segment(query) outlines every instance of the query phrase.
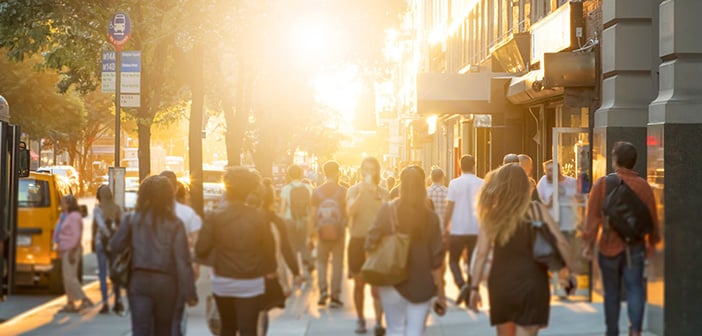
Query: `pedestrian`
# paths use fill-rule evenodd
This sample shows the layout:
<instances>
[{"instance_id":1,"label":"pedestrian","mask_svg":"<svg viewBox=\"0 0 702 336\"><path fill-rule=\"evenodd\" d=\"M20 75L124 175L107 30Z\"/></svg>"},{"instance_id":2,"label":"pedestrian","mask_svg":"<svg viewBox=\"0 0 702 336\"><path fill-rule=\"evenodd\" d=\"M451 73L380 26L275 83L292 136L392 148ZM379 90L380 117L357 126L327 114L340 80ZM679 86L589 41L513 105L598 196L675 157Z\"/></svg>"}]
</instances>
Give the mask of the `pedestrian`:
<instances>
[{"instance_id":1,"label":"pedestrian","mask_svg":"<svg viewBox=\"0 0 702 336\"><path fill-rule=\"evenodd\" d=\"M477 207L478 218L481 223L475 265L470 287L469 307L476 312L482 303L479 286L490 249L493 249L493 259L487 283L489 296L491 325L496 327L498 336L537 335L539 330L548 325L550 305L550 296L547 267L533 257L532 229L532 220L543 220L556 239L557 247L569 268L573 265L567 242L558 229L558 225L548 214L542 203L530 201L530 184L524 170L516 164L507 164L489 173L479 193ZM568 273L565 268L560 274L562 282L567 280Z\"/></svg>"},{"instance_id":2,"label":"pedestrian","mask_svg":"<svg viewBox=\"0 0 702 336\"><path fill-rule=\"evenodd\" d=\"M538 193L536 189L537 184L535 180L534 180L532 176L533 170L533 160L529 155L525 154L519 154L518 156L519 164L524 170L528 177L531 185L532 190L531 194L532 196L532 200L536 201L540 201Z\"/></svg>"},{"instance_id":3,"label":"pedestrian","mask_svg":"<svg viewBox=\"0 0 702 336\"><path fill-rule=\"evenodd\" d=\"M190 206L178 201L178 195L181 189L181 185L175 173L168 170L160 172L160 176L167 178L174 192L174 210L176 215L184 225L184 229L187 237L189 251L192 261L194 258L194 246L202 226L202 219ZM177 324L175 328L174 336L178 336L185 335L187 328L187 315L185 311L185 302L179 301L176 308L176 315L175 320ZM198 263L192 262L194 280L197 281L200 274ZM184 188L182 194L183 202L185 199Z\"/></svg>"},{"instance_id":4,"label":"pedestrian","mask_svg":"<svg viewBox=\"0 0 702 336\"><path fill-rule=\"evenodd\" d=\"M109 246L109 242L113 235L118 230L121 218L121 209L114 201L112 192L107 185L101 185L97 190L96 196L98 203L93 212L93 241L98 262L98 271L102 301L102 307L99 313L104 314L109 314L108 277L108 266L112 260L107 250ZM118 314L124 314L124 306L121 300L121 288L117 282L112 281L112 288L115 298L115 302L113 307L113 311Z\"/></svg>"},{"instance_id":5,"label":"pedestrian","mask_svg":"<svg viewBox=\"0 0 702 336\"><path fill-rule=\"evenodd\" d=\"M395 177L391 176L388 176L386 179L386 190L391 191L396 185L396 181Z\"/></svg>"},{"instance_id":6,"label":"pedestrian","mask_svg":"<svg viewBox=\"0 0 702 336\"><path fill-rule=\"evenodd\" d=\"M401 187L399 199L385 204L379 211L377 219L369 231L366 243L366 251L373 251L384 237L396 231L410 235L410 246L406 267L407 279L397 285L378 287L387 325L387 336L418 336L423 335L432 298L437 297L437 303L440 308L446 310L446 301L443 280L443 263L445 254L439 217L427 205L427 195L424 182L425 176L424 172L419 166L409 166L400 173Z\"/></svg>"},{"instance_id":7,"label":"pedestrian","mask_svg":"<svg viewBox=\"0 0 702 336\"><path fill-rule=\"evenodd\" d=\"M297 259L293 253L290 244L285 223L275 212L275 192L272 185L272 181L268 178L264 178L259 190L251 193L247 199L247 204L256 207L260 207L264 213L267 221L271 224L275 241L277 273L278 279L285 298L291 294L293 286L300 283L300 271ZM259 319L259 325L260 335L267 335L269 324L268 310L275 308L284 308L284 306L264 306L261 311ZM289 273L292 273L294 277L291 284Z\"/></svg>"},{"instance_id":8,"label":"pedestrian","mask_svg":"<svg viewBox=\"0 0 702 336\"><path fill-rule=\"evenodd\" d=\"M502 163L503 165L507 164L516 163L520 163L519 156L516 154L512 153L508 153L503 157L503 161Z\"/></svg>"},{"instance_id":9,"label":"pedestrian","mask_svg":"<svg viewBox=\"0 0 702 336\"><path fill-rule=\"evenodd\" d=\"M638 240L625 243L622 238L604 218L603 211L605 204L608 177L602 177L593 185L587 207L584 234L585 246L584 255L590 259L599 234L599 246L598 260L604 291L606 335L619 335L619 320L622 298L622 284L625 291L629 322L629 335L641 335L644 312L646 302L645 269L647 256L651 256L655 247L660 241L660 233L655 198L650 185L633 170L637 157L637 149L630 142L618 142L613 145L612 156L612 164L617 182L623 182L647 208L652 224L649 233Z\"/></svg>"},{"instance_id":10,"label":"pedestrian","mask_svg":"<svg viewBox=\"0 0 702 336\"><path fill-rule=\"evenodd\" d=\"M299 254L302 262L302 267L307 273L307 280L311 279L311 273L315 270L310 247L309 234L310 230L309 225L311 209L311 197L313 190L311 186L303 180L304 174L304 170L299 165L291 165L288 169L288 177L290 182L281 189L280 215L287 222L287 230L293 252L296 256Z\"/></svg>"},{"instance_id":11,"label":"pedestrian","mask_svg":"<svg viewBox=\"0 0 702 336\"><path fill-rule=\"evenodd\" d=\"M226 199L205 221L196 244L196 254L198 258L207 260L213 254L212 290L221 319L221 336L256 336L259 316L260 312L263 308L263 296L265 292L265 279L275 279L277 268L275 243L270 223L266 217L265 213L258 208L246 204L248 196L260 187L260 176L244 167L232 167L227 169L223 178Z\"/></svg>"},{"instance_id":12,"label":"pedestrian","mask_svg":"<svg viewBox=\"0 0 702 336\"><path fill-rule=\"evenodd\" d=\"M347 189L339 185L339 164L335 161L328 161L323 164L323 169L326 181L313 192L312 199L312 227L319 241L317 245L318 283L320 294L318 305L323 306L330 300L329 304L330 308L340 308L344 306L341 300L341 283L343 276L343 265L345 242L346 218L346 197ZM331 256L331 296L329 296L328 265Z\"/></svg>"},{"instance_id":13,"label":"pedestrian","mask_svg":"<svg viewBox=\"0 0 702 336\"><path fill-rule=\"evenodd\" d=\"M442 231L444 227L444 218L446 214L447 199L448 189L444 184L444 180L445 176L444 172L440 167L436 167L431 170L431 178L432 182L431 186L427 188L427 196L432 202L435 211L439 218L441 225Z\"/></svg>"},{"instance_id":14,"label":"pedestrian","mask_svg":"<svg viewBox=\"0 0 702 336\"><path fill-rule=\"evenodd\" d=\"M476 245L478 232L478 221L475 214L475 205L478 193L484 181L474 174L475 160L472 155L463 155L460 162L462 173L460 177L454 179L449 183L446 208L444 218L444 232L449 235L449 266L459 293L455 304L460 305L466 300L469 293L470 272L468 272L468 279L464 279L462 270L460 266L460 259L466 253L467 265L471 265L472 252Z\"/></svg>"},{"instance_id":15,"label":"pedestrian","mask_svg":"<svg viewBox=\"0 0 702 336\"><path fill-rule=\"evenodd\" d=\"M577 230L581 221L577 206L577 200L583 197L577 193L577 181L573 178L562 174L560 164L557 164L558 174L558 194L557 198L558 206L558 210L556 210L554 193L555 189L555 185L553 175L553 160L544 161L543 167L545 174L539 181L537 185L537 190L540 200L547 208L551 217L557 221L561 232L573 249ZM568 294L559 284L557 277L553 277L552 285L554 294L558 295L561 299L565 299Z\"/></svg>"},{"instance_id":16,"label":"pedestrian","mask_svg":"<svg viewBox=\"0 0 702 336\"><path fill-rule=\"evenodd\" d=\"M176 193L176 202L186 205L190 206L191 204L190 193L189 187L184 183L180 181L177 181L178 187Z\"/></svg>"},{"instance_id":17,"label":"pedestrian","mask_svg":"<svg viewBox=\"0 0 702 336\"><path fill-rule=\"evenodd\" d=\"M124 216L119 229L110 242L111 250L118 254L127 249L131 249L131 272L128 288L128 296L131 313L132 334L136 336L144 335L171 336L176 332L177 324L176 310L179 302L185 302L190 306L196 305L198 300L194 282L192 264L183 223L176 215L173 189L167 178L160 176L149 176L139 186L136 208L134 212Z\"/></svg>"},{"instance_id":18,"label":"pedestrian","mask_svg":"<svg viewBox=\"0 0 702 336\"><path fill-rule=\"evenodd\" d=\"M380 186L380 173L381 169L379 161L373 157L365 157L362 162L359 172L362 180L349 189L346 198L350 237L348 244L348 259L349 275L354 279L353 299L358 320L355 332L361 334L367 331L364 311L365 283L359 275L366 258L365 243L368 232L376 217L382 205L388 198L388 192ZM385 331L382 325L382 318L383 312L377 288L371 287L376 324L374 331L376 335L384 335Z\"/></svg>"},{"instance_id":19,"label":"pedestrian","mask_svg":"<svg viewBox=\"0 0 702 336\"><path fill-rule=\"evenodd\" d=\"M83 234L83 225L81 211L75 196L69 194L61 198L61 207L63 210L54 232L53 241L58 245L57 249L61 260L62 274L67 301L66 305L59 312L68 313L77 312L84 309L92 307L93 303L85 294L81 286L78 276L79 265L83 256L81 243ZM75 303L80 300L80 304L76 308Z\"/></svg>"}]
</instances>

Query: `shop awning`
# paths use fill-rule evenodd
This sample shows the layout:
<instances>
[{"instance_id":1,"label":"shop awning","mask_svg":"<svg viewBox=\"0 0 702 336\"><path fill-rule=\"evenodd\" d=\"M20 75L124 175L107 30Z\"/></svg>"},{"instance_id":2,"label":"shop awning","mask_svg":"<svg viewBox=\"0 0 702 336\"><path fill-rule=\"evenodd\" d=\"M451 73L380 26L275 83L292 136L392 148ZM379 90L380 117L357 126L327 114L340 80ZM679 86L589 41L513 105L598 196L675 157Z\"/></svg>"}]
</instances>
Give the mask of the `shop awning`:
<instances>
[{"instance_id":1,"label":"shop awning","mask_svg":"<svg viewBox=\"0 0 702 336\"><path fill-rule=\"evenodd\" d=\"M543 71L537 70L528 73L522 76L512 78L506 95L508 100L513 104L517 105L534 103L538 101L562 95L564 91L562 88L557 88L549 89L543 88Z\"/></svg>"},{"instance_id":2,"label":"shop awning","mask_svg":"<svg viewBox=\"0 0 702 336\"><path fill-rule=\"evenodd\" d=\"M502 73L482 72L461 74L453 73L425 73L417 75L417 113L422 114L485 114L500 113L505 107L505 79L496 77Z\"/></svg>"}]
</instances>

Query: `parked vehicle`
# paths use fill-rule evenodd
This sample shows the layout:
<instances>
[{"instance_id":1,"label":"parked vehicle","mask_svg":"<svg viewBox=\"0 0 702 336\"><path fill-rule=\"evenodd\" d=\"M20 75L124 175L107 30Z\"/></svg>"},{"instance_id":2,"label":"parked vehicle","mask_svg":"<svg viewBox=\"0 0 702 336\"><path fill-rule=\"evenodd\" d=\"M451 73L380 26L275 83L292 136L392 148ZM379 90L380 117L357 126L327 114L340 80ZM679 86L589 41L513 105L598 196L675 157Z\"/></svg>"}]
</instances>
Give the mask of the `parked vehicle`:
<instances>
[{"instance_id":1,"label":"parked vehicle","mask_svg":"<svg viewBox=\"0 0 702 336\"><path fill-rule=\"evenodd\" d=\"M207 213L214 210L224 195L224 185L222 179L224 174L224 170L219 168L205 168L203 171L203 188L204 212Z\"/></svg>"},{"instance_id":2,"label":"parked vehicle","mask_svg":"<svg viewBox=\"0 0 702 336\"><path fill-rule=\"evenodd\" d=\"M51 293L60 293L64 290L61 269L61 262L52 240L53 234L61 212L60 201L63 196L73 193L71 187L64 178L54 174L35 172L31 172L28 177L20 179L18 185L18 227L16 240L17 244L15 284L19 286L46 287ZM82 264L77 272L80 280L82 277ZM87 216L87 208L82 206L83 213Z\"/></svg>"},{"instance_id":3,"label":"parked vehicle","mask_svg":"<svg viewBox=\"0 0 702 336\"><path fill-rule=\"evenodd\" d=\"M65 165L58 165L54 166L40 167L36 172L49 173L58 176L65 179L68 183L75 194L81 194L80 185L80 178L79 174L75 168L71 166Z\"/></svg>"}]
</instances>

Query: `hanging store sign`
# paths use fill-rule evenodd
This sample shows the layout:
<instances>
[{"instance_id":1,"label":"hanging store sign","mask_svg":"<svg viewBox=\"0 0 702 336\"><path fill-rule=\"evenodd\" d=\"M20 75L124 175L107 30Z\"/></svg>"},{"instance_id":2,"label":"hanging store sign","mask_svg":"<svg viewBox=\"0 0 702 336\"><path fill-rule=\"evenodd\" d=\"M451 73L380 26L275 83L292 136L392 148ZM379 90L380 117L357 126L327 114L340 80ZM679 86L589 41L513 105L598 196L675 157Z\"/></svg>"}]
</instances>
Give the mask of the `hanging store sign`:
<instances>
[{"instance_id":1,"label":"hanging store sign","mask_svg":"<svg viewBox=\"0 0 702 336\"><path fill-rule=\"evenodd\" d=\"M543 61L544 53L551 52L557 52L571 48L577 45L577 38L583 34L582 3L568 2L554 12L532 25L531 32L531 54L530 58L531 64Z\"/></svg>"}]
</instances>

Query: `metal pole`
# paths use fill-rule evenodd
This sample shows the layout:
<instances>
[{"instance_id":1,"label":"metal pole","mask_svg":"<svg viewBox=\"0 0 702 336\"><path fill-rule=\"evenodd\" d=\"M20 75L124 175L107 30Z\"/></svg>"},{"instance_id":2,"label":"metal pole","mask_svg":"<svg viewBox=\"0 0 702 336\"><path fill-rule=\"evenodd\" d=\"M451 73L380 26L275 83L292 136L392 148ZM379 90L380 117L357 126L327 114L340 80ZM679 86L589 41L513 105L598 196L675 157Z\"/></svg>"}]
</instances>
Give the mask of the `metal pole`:
<instances>
[{"instance_id":1,"label":"metal pole","mask_svg":"<svg viewBox=\"0 0 702 336\"><path fill-rule=\"evenodd\" d=\"M115 98L115 158L114 167L120 167L120 148L121 132L120 128L121 120L121 94L120 90L121 82L121 50L117 47L116 54L116 61Z\"/></svg>"}]
</instances>

